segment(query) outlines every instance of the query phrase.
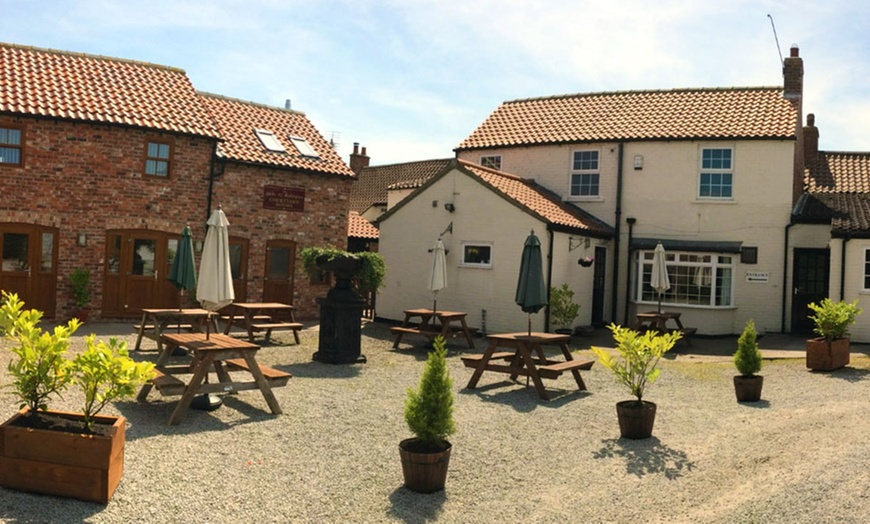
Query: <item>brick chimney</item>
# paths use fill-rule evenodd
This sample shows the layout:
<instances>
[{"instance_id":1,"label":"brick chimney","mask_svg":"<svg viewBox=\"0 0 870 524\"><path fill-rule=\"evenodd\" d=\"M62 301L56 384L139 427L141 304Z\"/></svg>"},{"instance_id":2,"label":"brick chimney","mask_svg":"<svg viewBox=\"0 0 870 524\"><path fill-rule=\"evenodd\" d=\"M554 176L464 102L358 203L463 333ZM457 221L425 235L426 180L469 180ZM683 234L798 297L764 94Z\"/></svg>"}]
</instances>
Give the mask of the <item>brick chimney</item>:
<instances>
[{"instance_id":1,"label":"brick chimney","mask_svg":"<svg viewBox=\"0 0 870 524\"><path fill-rule=\"evenodd\" d=\"M351 169L358 176L362 169L369 166L370 160L366 153L366 147L363 146L360 153L358 142L353 142L353 151L349 159L349 165Z\"/></svg>"},{"instance_id":2,"label":"brick chimney","mask_svg":"<svg viewBox=\"0 0 870 524\"><path fill-rule=\"evenodd\" d=\"M819 130L814 124L815 117L813 113L807 114L807 125L803 127L804 149L804 164L806 168L808 166L818 158L819 148Z\"/></svg>"},{"instance_id":3,"label":"brick chimney","mask_svg":"<svg viewBox=\"0 0 870 524\"><path fill-rule=\"evenodd\" d=\"M799 99L802 97L803 77L804 71L803 66L803 62L799 55L799 49L797 45L793 44L790 50L790 56L784 60L783 67L784 84L783 95L785 99Z\"/></svg>"}]
</instances>

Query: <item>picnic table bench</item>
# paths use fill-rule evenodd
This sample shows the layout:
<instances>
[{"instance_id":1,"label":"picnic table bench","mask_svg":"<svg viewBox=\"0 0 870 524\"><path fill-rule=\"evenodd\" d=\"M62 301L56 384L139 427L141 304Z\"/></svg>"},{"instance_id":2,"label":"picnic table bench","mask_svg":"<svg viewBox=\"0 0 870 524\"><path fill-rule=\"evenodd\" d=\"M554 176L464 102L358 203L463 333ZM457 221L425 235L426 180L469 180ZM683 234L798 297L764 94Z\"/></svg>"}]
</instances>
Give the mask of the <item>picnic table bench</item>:
<instances>
[{"instance_id":1,"label":"picnic table bench","mask_svg":"<svg viewBox=\"0 0 870 524\"><path fill-rule=\"evenodd\" d=\"M409 309L404 311L405 316L402 326L391 327L391 332L397 335L392 348L398 348L404 335L409 334L426 336L431 342L439 335L446 339L455 337L461 334L464 335L469 347L473 349L474 345L472 336L478 329L468 327L466 321L467 314L463 312L444 311L421 308L419 309ZM418 325L413 325L412 318L421 317ZM435 324L433 320L437 320L440 325Z\"/></svg>"}]
</instances>

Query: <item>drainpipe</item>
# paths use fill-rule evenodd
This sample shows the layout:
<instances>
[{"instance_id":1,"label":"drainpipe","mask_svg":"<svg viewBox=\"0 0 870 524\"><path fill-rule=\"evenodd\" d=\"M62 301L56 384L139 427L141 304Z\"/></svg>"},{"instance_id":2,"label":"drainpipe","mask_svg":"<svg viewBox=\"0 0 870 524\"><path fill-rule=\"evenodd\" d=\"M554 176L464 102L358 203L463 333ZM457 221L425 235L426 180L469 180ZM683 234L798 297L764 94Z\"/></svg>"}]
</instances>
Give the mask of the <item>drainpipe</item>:
<instances>
[{"instance_id":1,"label":"drainpipe","mask_svg":"<svg viewBox=\"0 0 870 524\"><path fill-rule=\"evenodd\" d=\"M616 201L614 228L614 262L612 282L612 294L611 321L616 323L617 305L617 292L619 279L620 240L622 205L623 177L623 166L624 142L618 143L618 167L617 178Z\"/></svg>"},{"instance_id":2,"label":"drainpipe","mask_svg":"<svg viewBox=\"0 0 870 524\"><path fill-rule=\"evenodd\" d=\"M788 265L789 243L789 230L795 224L790 222L784 229L784 255L783 278L782 293L781 316L781 333L786 333L786 313L787 293L790 287L788 284Z\"/></svg>"},{"instance_id":3,"label":"drainpipe","mask_svg":"<svg viewBox=\"0 0 870 524\"><path fill-rule=\"evenodd\" d=\"M550 328L550 310L549 306L550 298L550 289L552 286L553 256L554 232L548 225L548 234L549 242L548 251L547 274L546 281L547 279L547 299L548 305L545 310L545 332L549 332Z\"/></svg>"},{"instance_id":4,"label":"drainpipe","mask_svg":"<svg viewBox=\"0 0 870 524\"><path fill-rule=\"evenodd\" d=\"M844 294L845 292L845 281L846 259L846 244L851 240L851 236L847 234L843 239L841 246L840 281L840 300L844 302L845 298Z\"/></svg>"},{"instance_id":5,"label":"drainpipe","mask_svg":"<svg viewBox=\"0 0 870 524\"><path fill-rule=\"evenodd\" d=\"M629 225L628 234L628 240L627 244L628 248L628 256L627 269L630 268L631 252L631 243L633 236L633 227L636 222L636 218L632 217L627 217L626 221ZM624 313L624 318L628 320L629 312L629 305L631 290L631 276L630 271L627 272Z\"/></svg>"},{"instance_id":6,"label":"drainpipe","mask_svg":"<svg viewBox=\"0 0 870 524\"><path fill-rule=\"evenodd\" d=\"M213 145L213 149L210 161L208 183L206 216L205 221L207 222L211 215L212 208L214 183L215 179L223 175L225 165L221 164L219 169L218 146L217 140Z\"/></svg>"}]
</instances>

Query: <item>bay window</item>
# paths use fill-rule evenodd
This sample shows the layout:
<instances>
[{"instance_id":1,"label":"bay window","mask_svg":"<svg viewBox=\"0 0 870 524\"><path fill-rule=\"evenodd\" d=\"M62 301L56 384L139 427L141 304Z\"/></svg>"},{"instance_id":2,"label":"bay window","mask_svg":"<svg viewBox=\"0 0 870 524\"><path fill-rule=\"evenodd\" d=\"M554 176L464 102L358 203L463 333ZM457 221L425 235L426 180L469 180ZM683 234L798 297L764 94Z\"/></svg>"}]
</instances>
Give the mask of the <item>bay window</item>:
<instances>
[{"instance_id":1,"label":"bay window","mask_svg":"<svg viewBox=\"0 0 870 524\"><path fill-rule=\"evenodd\" d=\"M666 255L666 265L671 287L661 295L662 304L687 305L705 307L729 307L733 305L733 293L734 255L728 254L668 251ZM651 285L653 251L640 251L639 256L636 296L640 302L657 303L659 297Z\"/></svg>"}]
</instances>

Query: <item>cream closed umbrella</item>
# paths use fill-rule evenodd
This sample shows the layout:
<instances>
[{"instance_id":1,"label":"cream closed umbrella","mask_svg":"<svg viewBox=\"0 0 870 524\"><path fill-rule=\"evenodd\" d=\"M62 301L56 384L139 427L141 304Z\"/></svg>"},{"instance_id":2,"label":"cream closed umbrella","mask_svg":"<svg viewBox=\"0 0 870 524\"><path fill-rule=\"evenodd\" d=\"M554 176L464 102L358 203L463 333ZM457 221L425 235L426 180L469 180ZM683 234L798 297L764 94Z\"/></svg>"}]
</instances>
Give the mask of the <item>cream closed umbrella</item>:
<instances>
[{"instance_id":1,"label":"cream closed umbrella","mask_svg":"<svg viewBox=\"0 0 870 524\"><path fill-rule=\"evenodd\" d=\"M197 280L196 297L204 309L211 311L216 311L232 303L235 297L234 292L230 259L228 233L229 223L222 209L218 208L212 214L207 223L208 227L201 258L199 275Z\"/></svg>"},{"instance_id":2,"label":"cream closed umbrella","mask_svg":"<svg viewBox=\"0 0 870 524\"><path fill-rule=\"evenodd\" d=\"M432 263L428 285L428 289L433 292L433 313L437 308L437 295L439 291L447 287L447 277L445 249L443 243L439 237L432 251Z\"/></svg>"},{"instance_id":3,"label":"cream closed umbrella","mask_svg":"<svg viewBox=\"0 0 870 524\"><path fill-rule=\"evenodd\" d=\"M652 265L652 271L650 283L651 287L658 293L658 312L661 313L661 305L662 295L666 290L670 289L670 283L666 265L666 252L660 241L654 251Z\"/></svg>"}]
</instances>

